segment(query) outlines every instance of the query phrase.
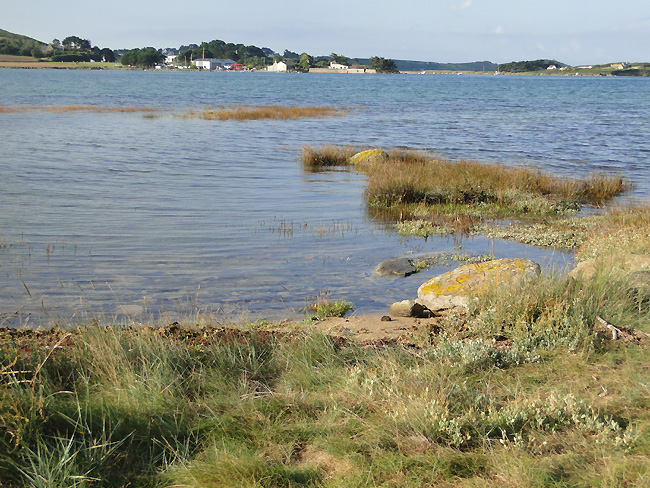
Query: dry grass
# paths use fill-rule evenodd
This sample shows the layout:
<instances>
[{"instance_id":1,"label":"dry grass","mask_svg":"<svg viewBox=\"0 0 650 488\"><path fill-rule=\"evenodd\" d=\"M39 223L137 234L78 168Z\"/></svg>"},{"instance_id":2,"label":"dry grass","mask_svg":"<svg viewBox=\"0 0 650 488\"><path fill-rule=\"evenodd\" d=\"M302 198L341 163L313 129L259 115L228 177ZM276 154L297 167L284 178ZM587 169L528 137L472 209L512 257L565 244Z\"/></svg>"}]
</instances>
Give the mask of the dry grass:
<instances>
[{"instance_id":1,"label":"dry grass","mask_svg":"<svg viewBox=\"0 0 650 488\"><path fill-rule=\"evenodd\" d=\"M302 147L302 159L304 168L310 171L319 171L325 168L338 167L348 165L349 158L355 154L359 149L351 146L344 146L328 145L317 149L307 146Z\"/></svg>"},{"instance_id":2,"label":"dry grass","mask_svg":"<svg viewBox=\"0 0 650 488\"><path fill-rule=\"evenodd\" d=\"M514 168L496 164L488 164L471 161L450 161L430 158L425 155L402 152L392 155L388 163L372 165L366 169L370 177L368 192L368 200L386 207L402 204L458 204L471 205L492 203L505 207L514 207L524 199L529 200L541 197L550 203L572 202L600 205L623 191L626 187L621 177L609 177L597 174L583 180L564 178L557 178L537 170L526 168Z\"/></svg>"},{"instance_id":3,"label":"dry grass","mask_svg":"<svg viewBox=\"0 0 650 488\"><path fill-rule=\"evenodd\" d=\"M193 118L224 121L229 120L295 120L303 118L318 118L342 116L348 114L344 109L333 107L308 107L286 106L234 106L217 109L191 110L180 114L172 114L187 119ZM149 107L111 107L84 105L69 105L65 106L0 106L0 113L44 112L65 113L87 112L102 113L144 113L146 117L151 117L158 113L163 113L164 111Z\"/></svg>"},{"instance_id":4,"label":"dry grass","mask_svg":"<svg viewBox=\"0 0 650 488\"><path fill-rule=\"evenodd\" d=\"M145 113L149 113L157 111L157 109L146 107L109 107L86 105L69 105L65 106L0 106L0 113L42 112L66 113L73 112L118 113L137 113L141 112Z\"/></svg>"},{"instance_id":5,"label":"dry grass","mask_svg":"<svg viewBox=\"0 0 650 488\"><path fill-rule=\"evenodd\" d=\"M577 259L582 260L588 259L593 257L617 254L621 252L644 254L650 254L650 202L644 205L625 208L614 208L604 215L590 218L591 231L580 244L577 253Z\"/></svg>"},{"instance_id":6,"label":"dry grass","mask_svg":"<svg viewBox=\"0 0 650 488\"><path fill-rule=\"evenodd\" d=\"M267 119L294 120L302 118L319 118L340 116L344 116L347 112L342 109L334 107L267 106L234 106L200 111L189 111L183 117L190 118L198 118L208 120L262 120Z\"/></svg>"}]
</instances>

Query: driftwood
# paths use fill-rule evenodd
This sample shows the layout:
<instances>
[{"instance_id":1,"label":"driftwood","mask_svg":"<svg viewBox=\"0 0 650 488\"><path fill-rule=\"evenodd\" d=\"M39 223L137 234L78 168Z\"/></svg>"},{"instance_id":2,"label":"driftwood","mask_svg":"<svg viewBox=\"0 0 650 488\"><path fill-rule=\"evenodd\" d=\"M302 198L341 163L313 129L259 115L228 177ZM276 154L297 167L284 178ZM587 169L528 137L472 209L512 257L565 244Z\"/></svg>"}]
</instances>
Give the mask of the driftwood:
<instances>
[{"instance_id":1,"label":"driftwood","mask_svg":"<svg viewBox=\"0 0 650 488\"><path fill-rule=\"evenodd\" d=\"M649 338L650 334L637 330L632 330L622 327L617 327L606 321L601 316L596 316L594 326L594 330L608 339L613 341L622 340L628 342L645 340Z\"/></svg>"}]
</instances>

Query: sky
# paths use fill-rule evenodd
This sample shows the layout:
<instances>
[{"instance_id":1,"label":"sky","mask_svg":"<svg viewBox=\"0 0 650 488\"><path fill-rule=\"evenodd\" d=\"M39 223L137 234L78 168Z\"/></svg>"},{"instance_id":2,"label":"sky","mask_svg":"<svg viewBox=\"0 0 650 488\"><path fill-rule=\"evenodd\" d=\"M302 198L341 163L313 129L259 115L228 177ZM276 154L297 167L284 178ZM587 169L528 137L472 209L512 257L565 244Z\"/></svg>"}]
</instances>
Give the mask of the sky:
<instances>
[{"instance_id":1,"label":"sky","mask_svg":"<svg viewBox=\"0 0 650 488\"><path fill-rule=\"evenodd\" d=\"M570 65L601 64L612 62L650 62L650 2L646 0L451 0L283 0L279 2L256 0L159 0L155 2L136 0L26 0L22 1L1 0L0 28L47 42L73 35L90 40L93 45L115 49L146 47L166 48L218 39L229 42L266 47L282 54L286 49L299 53L306 52L312 55L342 54L352 59L379 56L387 58L442 62L466 62L487 60L497 63L538 59L553 59Z\"/></svg>"}]
</instances>

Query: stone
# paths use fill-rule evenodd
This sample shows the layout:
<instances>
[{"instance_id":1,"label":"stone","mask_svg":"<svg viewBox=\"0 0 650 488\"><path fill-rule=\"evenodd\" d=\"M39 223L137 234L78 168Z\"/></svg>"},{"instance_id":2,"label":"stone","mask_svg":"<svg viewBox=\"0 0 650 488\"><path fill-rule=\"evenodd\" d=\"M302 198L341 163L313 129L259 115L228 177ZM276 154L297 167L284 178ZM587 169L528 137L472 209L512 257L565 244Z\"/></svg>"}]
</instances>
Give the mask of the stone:
<instances>
[{"instance_id":1,"label":"stone","mask_svg":"<svg viewBox=\"0 0 650 488\"><path fill-rule=\"evenodd\" d=\"M357 165L366 163L381 162L387 160L389 156L386 152L380 149L371 149L357 153L351 157L348 161L356 166Z\"/></svg>"},{"instance_id":2,"label":"stone","mask_svg":"<svg viewBox=\"0 0 650 488\"><path fill-rule=\"evenodd\" d=\"M434 312L451 309L464 309L468 307L470 298L478 293L500 286L509 286L524 280L532 279L540 275L541 270L539 264L523 258L505 258L481 263L466 264L432 279L421 285L418 290L418 298L417 302Z\"/></svg>"},{"instance_id":3,"label":"stone","mask_svg":"<svg viewBox=\"0 0 650 488\"><path fill-rule=\"evenodd\" d=\"M600 270L612 274L625 275L641 271L650 271L650 256L638 254L620 254L603 257L590 259L582 262L575 266L573 270L568 275L575 279L579 278L588 279L594 276Z\"/></svg>"},{"instance_id":4,"label":"stone","mask_svg":"<svg viewBox=\"0 0 650 488\"><path fill-rule=\"evenodd\" d=\"M430 318L434 314L423 305L412 300L402 300L404 301L393 303L389 309L389 315L392 317L402 317L425 318Z\"/></svg>"},{"instance_id":5,"label":"stone","mask_svg":"<svg viewBox=\"0 0 650 488\"><path fill-rule=\"evenodd\" d=\"M384 276L394 275L404 277L408 276L417 272L417 270L412 260L408 258L397 258L384 261L379 264L376 269L376 274Z\"/></svg>"}]
</instances>

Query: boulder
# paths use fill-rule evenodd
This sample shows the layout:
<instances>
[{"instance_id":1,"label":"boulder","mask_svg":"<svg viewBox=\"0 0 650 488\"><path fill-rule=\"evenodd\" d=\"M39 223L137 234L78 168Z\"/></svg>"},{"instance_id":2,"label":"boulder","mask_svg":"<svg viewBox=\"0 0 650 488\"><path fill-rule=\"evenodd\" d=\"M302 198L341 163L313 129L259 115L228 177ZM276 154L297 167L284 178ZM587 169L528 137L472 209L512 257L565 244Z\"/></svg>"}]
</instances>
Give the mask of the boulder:
<instances>
[{"instance_id":1,"label":"boulder","mask_svg":"<svg viewBox=\"0 0 650 488\"><path fill-rule=\"evenodd\" d=\"M484 262L464 265L430 280L420 286L418 290L418 302L433 312L456 308L467 308L469 304L469 298L479 293L495 287L515 284L520 281L537 277L541 271L539 264L529 260L520 258L507 258Z\"/></svg>"},{"instance_id":2,"label":"boulder","mask_svg":"<svg viewBox=\"0 0 650 488\"><path fill-rule=\"evenodd\" d=\"M384 261L379 264L376 269L376 273L383 276L394 275L404 277L408 276L417 272L417 270L412 259L406 258L396 258Z\"/></svg>"},{"instance_id":3,"label":"boulder","mask_svg":"<svg viewBox=\"0 0 650 488\"><path fill-rule=\"evenodd\" d=\"M650 270L650 256L638 254L621 254L610 256L595 258L581 262L569 273L569 277L588 279L594 276L598 270L613 274L626 275L637 272Z\"/></svg>"},{"instance_id":4,"label":"boulder","mask_svg":"<svg viewBox=\"0 0 650 488\"><path fill-rule=\"evenodd\" d=\"M371 149L364 151L360 152L350 157L349 162L356 165L367 163L379 162L384 161L389 157L387 153L380 149Z\"/></svg>"}]
</instances>

